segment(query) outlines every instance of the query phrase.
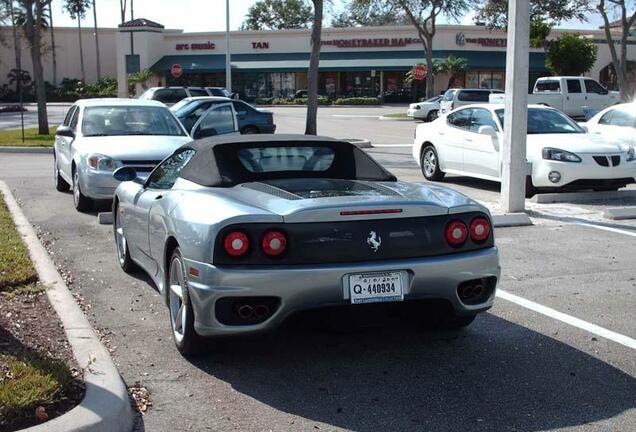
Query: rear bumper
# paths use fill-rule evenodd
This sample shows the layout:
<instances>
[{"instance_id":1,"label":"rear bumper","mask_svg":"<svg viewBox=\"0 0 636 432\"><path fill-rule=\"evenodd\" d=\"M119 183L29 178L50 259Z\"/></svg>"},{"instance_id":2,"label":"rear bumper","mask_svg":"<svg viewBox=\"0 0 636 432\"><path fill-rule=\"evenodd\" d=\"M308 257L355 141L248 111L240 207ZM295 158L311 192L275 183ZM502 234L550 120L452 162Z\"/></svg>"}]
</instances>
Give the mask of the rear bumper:
<instances>
[{"instance_id":1,"label":"rear bumper","mask_svg":"<svg viewBox=\"0 0 636 432\"><path fill-rule=\"evenodd\" d=\"M218 336L259 332L275 328L293 313L309 309L350 304L347 277L350 273L405 270L408 274L408 282L405 287L404 300L438 299L447 300L458 315L474 314L488 309L493 305L494 292L480 304L468 305L461 302L457 294L457 288L460 283L474 279L491 277L500 278L500 270L498 252L496 247L475 251L434 257L377 262L339 264L335 265L262 267L237 269L216 267L212 265L185 259L186 269L193 267L200 271L198 277L188 276L189 289L195 316L195 329L201 336ZM216 319L215 302L223 297L252 297L257 296L277 297L280 305L269 318L259 324L239 325L225 325Z\"/></svg>"}]
</instances>

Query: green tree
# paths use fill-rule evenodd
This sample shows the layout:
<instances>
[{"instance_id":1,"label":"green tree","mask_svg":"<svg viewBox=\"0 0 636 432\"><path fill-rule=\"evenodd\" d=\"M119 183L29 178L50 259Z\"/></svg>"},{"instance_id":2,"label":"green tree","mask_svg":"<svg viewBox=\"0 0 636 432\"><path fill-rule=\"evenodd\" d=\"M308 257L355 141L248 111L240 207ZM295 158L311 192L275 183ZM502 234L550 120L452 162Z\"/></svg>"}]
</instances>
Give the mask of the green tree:
<instances>
[{"instance_id":1,"label":"green tree","mask_svg":"<svg viewBox=\"0 0 636 432\"><path fill-rule=\"evenodd\" d=\"M436 32L436 23L439 17L443 16L450 21L459 21L469 9L472 3L468 0L368 0L371 1L385 3L389 2L403 11L407 17L409 21L416 29L425 54L426 64L429 71L433 71L433 42ZM433 79L433 73L427 73L426 78L426 94L428 98L434 96Z\"/></svg>"},{"instance_id":2,"label":"green tree","mask_svg":"<svg viewBox=\"0 0 636 432\"><path fill-rule=\"evenodd\" d=\"M530 47L535 48L546 48L547 44L547 39L550 33L552 28L552 24L547 22L536 18L530 21Z\"/></svg>"},{"instance_id":3,"label":"green tree","mask_svg":"<svg viewBox=\"0 0 636 432\"><path fill-rule=\"evenodd\" d=\"M447 88L450 88L457 78L461 76L463 80L464 73L469 69L469 63L467 59L462 57L457 57L452 54L442 60L438 60L434 63L433 72L434 76L441 73L445 73L450 74Z\"/></svg>"},{"instance_id":4,"label":"green tree","mask_svg":"<svg viewBox=\"0 0 636 432\"><path fill-rule=\"evenodd\" d=\"M557 75L565 76L570 75L576 76L581 75L589 71L593 66L596 61L597 55L597 47L592 40L578 36L578 34L564 33L560 38L549 42L547 47L546 60L546 65L550 71Z\"/></svg>"},{"instance_id":5,"label":"green tree","mask_svg":"<svg viewBox=\"0 0 636 432\"><path fill-rule=\"evenodd\" d=\"M308 74L308 91L307 110L305 135L317 135L317 129L318 92L318 73L320 56L321 42L321 36L323 17L323 0L312 0L314 8L310 41L311 43L311 50Z\"/></svg>"},{"instance_id":6,"label":"green tree","mask_svg":"<svg viewBox=\"0 0 636 432\"><path fill-rule=\"evenodd\" d=\"M78 26L79 53L80 57L80 62L81 76L82 82L86 83L86 77L84 64L82 40L81 27L81 21L85 16L87 11L90 7L89 0L65 0L64 7L72 19L76 19Z\"/></svg>"},{"instance_id":7,"label":"green tree","mask_svg":"<svg viewBox=\"0 0 636 432\"><path fill-rule=\"evenodd\" d=\"M344 5L344 10L332 18L331 23L332 27L380 26L408 24L408 20L402 11L389 2L370 2L366 0L351 0Z\"/></svg>"},{"instance_id":8,"label":"green tree","mask_svg":"<svg viewBox=\"0 0 636 432\"><path fill-rule=\"evenodd\" d=\"M634 97L634 91L633 84L629 78L628 70L627 47L627 40L630 33L636 23L636 12L628 13L629 0L599 0L597 8L603 19L606 38L606 42L609 48L613 66L617 79L622 101L631 101ZM620 25L621 33L618 45L620 50L620 55L617 51L615 41L611 31L612 25L610 18L612 15L618 18Z\"/></svg>"},{"instance_id":9,"label":"green tree","mask_svg":"<svg viewBox=\"0 0 636 432\"><path fill-rule=\"evenodd\" d=\"M250 7L241 28L247 30L275 30L286 29L307 28L312 20L313 14L311 6L304 0L260 0Z\"/></svg>"},{"instance_id":10,"label":"green tree","mask_svg":"<svg viewBox=\"0 0 636 432\"><path fill-rule=\"evenodd\" d=\"M574 19L581 21L586 21L589 14L592 10L591 0L530 0L530 20L549 21L557 24L563 21ZM508 0L485 0L481 2L477 2L477 11L476 22L484 22L489 26L495 28L502 28L507 26L507 20Z\"/></svg>"},{"instance_id":11,"label":"green tree","mask_svg":"<svg viewBox=\"0 0 636 432\"><path fill-rule=\"evenodd\" d=\"M33 78L35 89L38 113L38 133L44 135L49 133L46 100L46 92L42 62L43 45L41 32L43 23L44 8L49 4L51 0L19 0L18 3L25 12L26 21L25 19L24 33L29 45L29 49L33 66Z\"/></svg>"}]
</instances>

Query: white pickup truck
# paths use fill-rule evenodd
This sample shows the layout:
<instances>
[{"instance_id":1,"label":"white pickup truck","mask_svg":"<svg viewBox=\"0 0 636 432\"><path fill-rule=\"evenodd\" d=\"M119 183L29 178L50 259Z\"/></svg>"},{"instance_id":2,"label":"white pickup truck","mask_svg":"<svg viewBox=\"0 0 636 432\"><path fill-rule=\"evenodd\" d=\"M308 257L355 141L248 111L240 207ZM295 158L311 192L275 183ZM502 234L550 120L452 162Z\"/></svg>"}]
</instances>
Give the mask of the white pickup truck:
<instances>
[{"instance_id":1,"label":"white pickup truck","mask_svg":"<svg viewBox=\"0 0 636 432\"><path fill-rule=\"evenodd\" d=\"M544 105L558 109L572 117L584 117L584 107L593 112L597 112L607 107L620 102L619 92L609 91L595 80L587 77L558 77L540 77L536 82L532 94L528 94L528 104L537 104ZM503 95L491 95L490 102L503 102Z\"/></svg>"}]
</instances>

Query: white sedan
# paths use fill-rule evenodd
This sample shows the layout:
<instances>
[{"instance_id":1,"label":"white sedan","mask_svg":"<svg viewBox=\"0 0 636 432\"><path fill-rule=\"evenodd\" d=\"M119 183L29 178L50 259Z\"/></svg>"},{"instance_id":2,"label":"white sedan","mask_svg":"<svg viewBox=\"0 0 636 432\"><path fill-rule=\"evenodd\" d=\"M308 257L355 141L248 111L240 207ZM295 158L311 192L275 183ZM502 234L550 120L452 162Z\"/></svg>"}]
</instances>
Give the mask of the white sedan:
<instances>
[{"instance_id":1,"label":"white sedan","mask_svg":"<svg viewBox=\"0 0 636 432\"><path fill-rule=\"evenodd\" d=\"M436 96L434 97L422 102L414 103L410 104L407 112L407 116L417 119L432 121L437 118L440 108L440 103L443 96Z\"/></svg>"},{"instance_id":2,"label":"white sedan","mask_svg":"<svg viewBox=\"0 0 636 432\"><path fill-rule=\"evenodd\" d=\"M588 129L590 133L601 135L607 139L620 142L627 145L636 145L636 103L632 102L611 106L599 112L586 123L582 124Z\"/></svg>"},{"instance_id":3,"label":"white sedan","mask_svg":"<svg viewBox=\"0 0 636 432\"><path fill-rule=\"evenodd\" d=\"M532 171L526 180L526 196L531 196L539 190L587 189L600 190L614 190L636 181L636 158L633 146L589 133L557 109L532 104L528 109L527 161L532 164ZM500 104L481 104L466 106L441 116L434 122L417 125L412 154L428 180L439 181L448 173L468 176L497 181L501 180L501 147L503 140L503 122L504 106Z\"/></svg>"}]
</instances>

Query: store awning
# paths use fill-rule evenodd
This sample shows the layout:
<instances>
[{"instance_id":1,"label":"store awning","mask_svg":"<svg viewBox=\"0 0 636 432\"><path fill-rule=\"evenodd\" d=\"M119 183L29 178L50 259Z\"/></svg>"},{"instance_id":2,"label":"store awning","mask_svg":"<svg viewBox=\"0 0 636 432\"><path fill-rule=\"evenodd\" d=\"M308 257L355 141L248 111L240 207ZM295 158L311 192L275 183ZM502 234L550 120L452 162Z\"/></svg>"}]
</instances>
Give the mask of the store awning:
<instances>
[{"instance_id":1,"label":"store awning","mask_svg":"<svg viewBox=\"0 0 636 432\"><path fill-rule=\"evenodd\" d=\"M406 71L416 64L425 62L423 53L419 51L365 51L363 52L332 52L322 53L319 67L320 71L367 71L371 70L386 71ZM238 54L232 55L232 69L243 72L302 72L307 71L309 64L309 53L268 53L266 54ZM200 54L198 55L168 55L163 57L152 66L151 70L158 72L168 72L174 64L180 64L185 73L196 73L221 72L225 70L225 54ZM468 59L469 70L505 70L506 51L474 51L440 50L433 52L436 58L443 59L450 55ZM545 70L545 53L530 53L530 70Z\"/></svg>"}]
</instances>

